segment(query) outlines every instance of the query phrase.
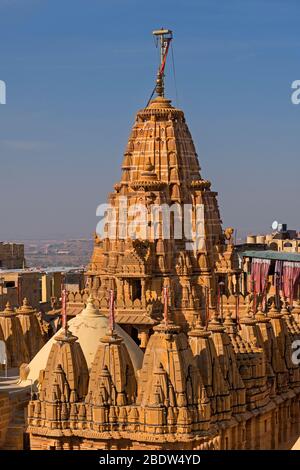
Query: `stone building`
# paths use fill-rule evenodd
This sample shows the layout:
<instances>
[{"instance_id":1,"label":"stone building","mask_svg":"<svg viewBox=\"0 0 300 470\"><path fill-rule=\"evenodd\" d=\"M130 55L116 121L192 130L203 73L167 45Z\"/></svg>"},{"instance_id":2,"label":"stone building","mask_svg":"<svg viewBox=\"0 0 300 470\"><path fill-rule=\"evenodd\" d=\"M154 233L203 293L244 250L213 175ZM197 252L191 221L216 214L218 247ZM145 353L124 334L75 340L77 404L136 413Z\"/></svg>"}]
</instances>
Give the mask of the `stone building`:
<instances>
[{"instance_id":1,"label":"stone building","mask_svg":"<svg viewBox=\"0 0 300 470\"><path fill-rule=\"evenodd\" d=\"M248 249L256 249L254 248L261 249L272 250L280 252L296 253L300 253L300 233L295 230L288 229L287 224L280 224L276 221L272 224L273 231L270 233L261 235L251 234L247 236L247 240Z\"/></svg>"},{"instance_id":2,"label":"stone building","mask_svg":"<svg viewBox=\"0 0 300 470\"><path fill-rule=\"evenodd\" d=\"M23 244L10 243L0 242L0 269L19 269L25 267L24 246Z\"/></svg>"},{"instance_id":3,"label":"stone building","mask_svg":"<svg viewBox=\"0 0 300 470\"><path fill-rule=\"evenodd\" d=\"M65 267L52 267L43 269L37 268L13 269L0 269L0 308L3 310L8 301L15 308L20 306L25 297L34 309L46 312L52 309L60 303L62 281L64 283L69 292L78 291L82 290L84 286L84 276L82 268L78 269ZM81 310L83 306L81 302Z\"/></svg>"},{"instance_id":4,"label":"stone building","mask_svg":"<svg viewBox=\"0 0 300 470\"><path fill-rule=\"evenodd\" d=\"M0 306L4 307L8 301L13 307L18 307L22 302L23 298L27 298L29 302L34 308L39 309L41 298L41 274L39 270L21 269L0 270L0 279L1 283L0 290Z\"/></svg>"}]
</instances>

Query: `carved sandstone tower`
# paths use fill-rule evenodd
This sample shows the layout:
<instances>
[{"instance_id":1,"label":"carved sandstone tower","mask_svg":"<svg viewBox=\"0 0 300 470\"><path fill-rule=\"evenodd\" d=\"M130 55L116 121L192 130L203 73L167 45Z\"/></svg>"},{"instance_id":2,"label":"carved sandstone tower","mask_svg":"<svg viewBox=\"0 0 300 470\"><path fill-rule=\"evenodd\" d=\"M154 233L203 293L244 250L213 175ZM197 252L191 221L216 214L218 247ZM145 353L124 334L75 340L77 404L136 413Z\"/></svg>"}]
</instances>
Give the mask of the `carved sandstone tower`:
<instances>
[{"instance_id":1,"label":"carved sandstone tower","mask_svg":"<svg viewBox=\"0 0 300 470\"><path fill-rule=\"evenodd\" d=\"M217 200L217 193L211 190L211 183L202 177L195 147L182 110L173 107L170 100L164 97L164 67L172 33L167 30L155 32L161 43L161 62L158 74L156 89L157 96L143 109L138 112L129 138L122 165L122 178L108 198L113 211L109 211L106 221L106 235L95 235L95 247L88 270L89 288L104 312L108 309L107 291L111 288L115 289L117 322L128 329L136 328L143 344L147 342L148 330L161 318L162 308L161 294L163 287L167 287L170 294L170 314L176 324L186 327L201 310L203 318L208 309L205 305L209 296L211 306L216 304L217 284L221 279L227 281L228 272L233 278L235 272L232 266L233 249L231 244L226 242L222 229ZM134 206L139 208L139 221L143 215L146 224L136 227L133 220Z\"/></svg>"}]
</instances>

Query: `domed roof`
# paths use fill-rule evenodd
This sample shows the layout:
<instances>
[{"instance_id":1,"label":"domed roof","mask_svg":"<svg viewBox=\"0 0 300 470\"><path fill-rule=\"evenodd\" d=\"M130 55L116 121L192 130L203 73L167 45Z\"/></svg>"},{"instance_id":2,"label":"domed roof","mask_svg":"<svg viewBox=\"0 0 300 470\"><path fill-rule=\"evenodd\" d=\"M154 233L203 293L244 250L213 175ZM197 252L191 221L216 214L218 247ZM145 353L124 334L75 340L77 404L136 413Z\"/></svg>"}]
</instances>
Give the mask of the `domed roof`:
<instances>
[{"instance_id":1,"label":"domed roof","mask_svg":"<svg viewBox=\"0 0 300 470\"><path fill-rule=\"evenodd\" d=\"M109 320L94 306L92 297L90 297L85 308L74 318L67 323L72 334L76 336L84 354L89 369L90 369L101 339L106 334L109 327ZM62 328L52 337L36 355L28 365L29 371L27 380L35 382L37 381L41 370L45 369L49 354L56 337L62 333ZM141 369L143 358L143 353L133 340L120 326L116 325L115 328L116 333L123 339L128 351L135 370Z\"/></svg>"}]
</instances>

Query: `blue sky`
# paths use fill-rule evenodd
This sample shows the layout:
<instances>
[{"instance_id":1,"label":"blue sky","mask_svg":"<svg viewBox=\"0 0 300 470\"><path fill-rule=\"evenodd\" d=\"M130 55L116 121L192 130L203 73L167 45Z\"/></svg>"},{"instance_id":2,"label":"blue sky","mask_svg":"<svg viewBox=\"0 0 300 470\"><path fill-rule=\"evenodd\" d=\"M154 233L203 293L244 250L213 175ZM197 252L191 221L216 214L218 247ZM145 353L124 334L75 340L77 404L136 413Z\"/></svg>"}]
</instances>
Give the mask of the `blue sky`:
<instances>
[{"instance_id":1,"label":"blue sky","mask_svg":"<svg viewBox=\"0 0 300 470\"><path fill-rule=\"evenodd\" d=\"M174 52L179 105L184 111L197 148L203 177L210 179L219 194L219 202L224 226L235 226L240 232L268 230L274 218L287 223L292 228L300 228L298 213L300 164L299 160L300 128L300 107L291 104L291 83L300 77L300 2L296 0L212 0L152 1L136 0L0 0L0 80L5 80L7 87L7 105L0 105L0 239L16 239L90 236L96 227L95 207L106 200L106 196L120 176L120 167L125 146L136 111L145 105L153 88L157 63L157 54L151 34L152 29L164 26L174 30ZM169 62L167 70L167 95L176 102L173 74Z\"/></svg>"}]
</instances>

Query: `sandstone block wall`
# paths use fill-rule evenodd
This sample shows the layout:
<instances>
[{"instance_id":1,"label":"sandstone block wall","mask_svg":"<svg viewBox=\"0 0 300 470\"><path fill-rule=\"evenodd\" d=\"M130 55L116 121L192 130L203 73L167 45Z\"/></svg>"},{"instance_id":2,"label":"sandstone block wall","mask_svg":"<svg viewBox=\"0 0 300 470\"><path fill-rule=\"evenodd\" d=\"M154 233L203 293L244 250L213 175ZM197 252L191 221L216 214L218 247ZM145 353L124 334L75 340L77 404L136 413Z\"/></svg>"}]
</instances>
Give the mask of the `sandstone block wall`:
<instances>
[{"instance_id":1,"label":"sandstone block wall","mask_svg":"<svg viewBox=\"0 0 300 470\"><path fill-rule=\"evenodd\" d=\"M8 395L4 393L1 393L0 396L0 449L3 448L6 438L7 430L9 422L10 416L10 405Z\"/></svg>"}]
</instances>

